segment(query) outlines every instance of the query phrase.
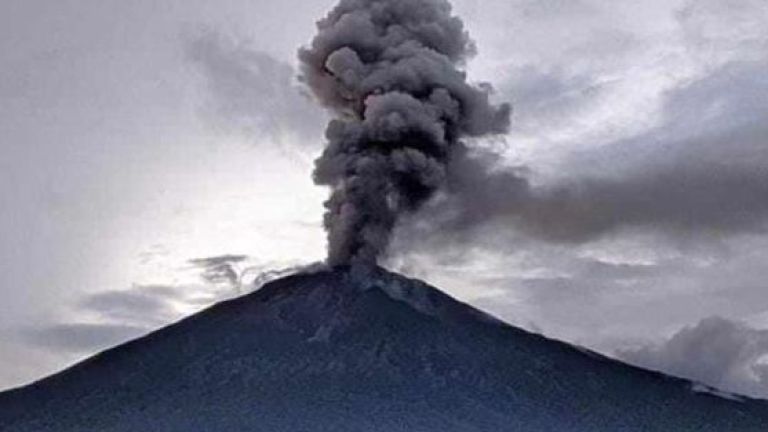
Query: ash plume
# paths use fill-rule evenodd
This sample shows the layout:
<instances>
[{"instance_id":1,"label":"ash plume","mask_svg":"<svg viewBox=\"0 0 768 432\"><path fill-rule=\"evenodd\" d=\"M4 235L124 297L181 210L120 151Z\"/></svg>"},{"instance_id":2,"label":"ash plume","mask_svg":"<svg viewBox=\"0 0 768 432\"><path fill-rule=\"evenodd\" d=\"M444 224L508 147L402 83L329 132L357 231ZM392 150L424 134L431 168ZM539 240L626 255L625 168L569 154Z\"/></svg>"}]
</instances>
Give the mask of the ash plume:
<instances>
[{"instance_id":1,"label":"ash plume","mask_svg":"<svg viewBox=\"0 0 768 432\"><path fill-rule=\"evenodd\" d=\"M331 196L326 203L325 225L329 241L328 265L373 264L386 249L399 218L420 208L447 183L453 165L468 152L461 138L505 133L509 127L510 105L495 106L489 101L490 86L470 84L462 67L476 49L461 20L452 14L451 5L445 0L343 0L317 25L318 32L310 46L299 51L303 79L320 102L335 114L326 131L327 146L316 164L314 179L317 184L330 187Z\"/></svg>"}]
</instances>

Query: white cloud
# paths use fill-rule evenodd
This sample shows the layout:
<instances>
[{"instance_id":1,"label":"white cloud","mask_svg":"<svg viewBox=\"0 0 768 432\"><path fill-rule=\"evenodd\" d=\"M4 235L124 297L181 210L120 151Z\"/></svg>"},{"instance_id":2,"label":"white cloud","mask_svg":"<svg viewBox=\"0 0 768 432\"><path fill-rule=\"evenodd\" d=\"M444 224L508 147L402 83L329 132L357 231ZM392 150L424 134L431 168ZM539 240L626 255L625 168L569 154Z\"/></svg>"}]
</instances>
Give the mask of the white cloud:
<instances>
[{"instance_id":1,"label":"white cloud","mask_svg":"<svg viewBox=\"0 0 768 432\"><path fill-rule=\"evenodd\" d=\"M684 328L663 343L632 350L622 350L617 353L620 358L642 367L660 371L706 384L724 390L755 397L768 398L768 330L760 330L748 327L741 323L717 317L712 317L703 320L694 326Z\"/></svg>"}]
</instances>

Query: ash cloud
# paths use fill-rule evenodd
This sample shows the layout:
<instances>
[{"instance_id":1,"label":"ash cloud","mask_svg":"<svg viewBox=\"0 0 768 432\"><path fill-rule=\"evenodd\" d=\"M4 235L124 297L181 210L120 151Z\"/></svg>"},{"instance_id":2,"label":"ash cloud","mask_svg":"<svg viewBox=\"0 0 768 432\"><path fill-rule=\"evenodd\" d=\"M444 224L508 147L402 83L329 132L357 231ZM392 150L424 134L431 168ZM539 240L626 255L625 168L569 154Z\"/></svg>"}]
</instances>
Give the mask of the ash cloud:
<instances>
[{"instance_id":1,"label":"ash cloud","mask_svg":"<svg viewBox=\"0 0 768 432\"><path fill-rule=\"evenodd\" d=\"M318 33L309 47L299 50L302 77L322 105L331 110L335 116L326 129L327 147L316 163L314 177L317 184L330 187L332 192L326 204L325 226L328 232L330 265L357 263L374 264L386 249L400 217L418 210L449 182L452 170L463 165L468 151L461 138L505 133L509 128L510 106L490 103L490 86L470 84L461 66L476 52L461 20L452 14L450 3L444 0L342 0L318 25Z\"/></svg>"},{"instance_id":2,"label":"ash cloud","mask_svg":"<svg viewBox=\"0 0 768 432\"><path fill-rule=\"evenodd\" d=\"M694 238L702 236L765 232L768 221L768 131L764 119L768 112L768 100L759 96L768 91L764 62L732 62L666 95L664 123L639 136L610 144L566 159L568 174L536 186L531 184L527 170L504 167L502 160L490 153L479 153L459 161L461 165L451 171L452 179L445 193L428 204L414 219L414 223L402 237L421 238L428 236L451 239L479 232L484 228L493 227L495 231L512 229L551 243L573 244L590 242L631 228L660 233L673 238ZM409 240L403 239L403 248L408 248Z\"/></svg>"}]
</instances>

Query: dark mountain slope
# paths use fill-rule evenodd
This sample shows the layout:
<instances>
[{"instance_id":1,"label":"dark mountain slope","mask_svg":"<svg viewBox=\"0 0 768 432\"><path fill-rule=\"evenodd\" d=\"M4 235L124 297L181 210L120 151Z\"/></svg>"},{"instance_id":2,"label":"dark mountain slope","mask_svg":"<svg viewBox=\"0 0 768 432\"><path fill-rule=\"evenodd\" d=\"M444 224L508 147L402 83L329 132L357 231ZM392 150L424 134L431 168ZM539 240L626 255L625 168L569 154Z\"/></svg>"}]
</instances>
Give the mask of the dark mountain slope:
<instances>
[{"instance_id":1,"label":"dark mountain slope","mask_svg":"<svg viewBox=\"0 0 768 432\"><path fill-rule=\"evenodd\" d=\"M768 403L746 399L733 400L695 391L692 383L645 371L508 326L421 283L378 269L364 277L341 270L291 276L268 284L254 294L218 305L150 335L98 355L59 374L20 389L0 394L0 432L136 431L288 431L449 432L498 431L562 432L625 431L768 432Z\"/></svg>"}]
</instances>

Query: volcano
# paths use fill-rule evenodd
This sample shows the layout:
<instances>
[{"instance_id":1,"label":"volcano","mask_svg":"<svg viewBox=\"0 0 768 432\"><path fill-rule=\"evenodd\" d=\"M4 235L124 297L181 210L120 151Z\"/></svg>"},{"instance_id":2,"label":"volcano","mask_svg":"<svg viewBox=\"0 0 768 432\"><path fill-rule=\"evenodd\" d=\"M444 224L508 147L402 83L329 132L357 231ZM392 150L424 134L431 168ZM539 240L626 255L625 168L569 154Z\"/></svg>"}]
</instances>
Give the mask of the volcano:
<instances>
[{"instance_id":1,"label":"volcano","mask_svg":"<svg viewBox=\"0 0 768 432\"><path fill-rule=\"evenodd\" d=\"M290 276L270 283L250 295L219 304L157 332L102 353L67 370L26 387L0 394L0 430L4 432L268 431L467 432L481 431L570 432L662 431L731 432L768 430L768 402L723 394L691 382L636 368L573 346L519 330L454 299L427 284L376 268L365 272L344 268Z\"/></svg>"}]
</instances>

